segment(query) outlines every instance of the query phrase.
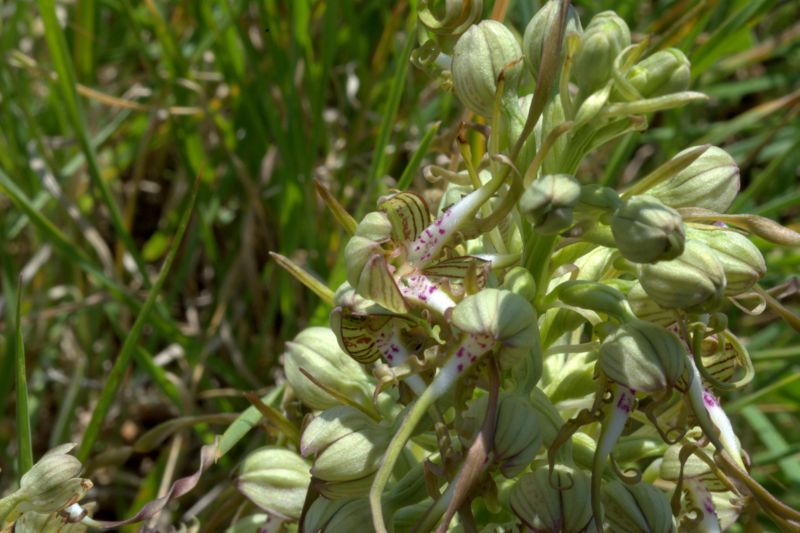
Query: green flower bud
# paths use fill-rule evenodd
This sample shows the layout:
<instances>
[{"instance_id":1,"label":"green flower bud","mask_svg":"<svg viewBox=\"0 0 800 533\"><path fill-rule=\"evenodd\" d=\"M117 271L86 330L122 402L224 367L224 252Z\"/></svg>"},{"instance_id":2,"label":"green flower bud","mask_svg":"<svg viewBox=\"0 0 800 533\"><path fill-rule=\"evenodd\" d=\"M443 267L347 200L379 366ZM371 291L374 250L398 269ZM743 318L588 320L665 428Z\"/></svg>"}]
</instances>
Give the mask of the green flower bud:
<instances>
[{"instance_id":1,"label":"green flower bud","mask_svg":"<svg viewBox=\"0 0 800 533\"><path fill-rule=\"evenodd\" d=\"M638 483L634 485L629 485L616 480L605 484L602 495L608 531L612 533L670 533L675 531L670 505L666 497L660 490L646 483Z\"/></svg>"},{"instance_id":2,"label":"green flower bud","mask_svg":"<svg viewBox=\"0 0 800 533\"><path fill-rule=\"evenodd\" d=\"M573 209L579 200L581 187L575 178L566 174L544 175L532 183L523 194L519 203L520 211L533 225L536 232L547 235L559 233L572 225Z\"/></svg>"},{"instance_id":3,"label":"green flower bud","mask_svg":"<svg viewBox=\"0 0 800 533\"><path fill-rule=\"evenodd\" d=\"M542 444L542 434L539 427L539 418L535 410L524 396L517 394L503 394L498 401L496 425L494 440L494 451L496 460L500 465L500 469L503 475L508 478L514 477L526 468L537 454Z\"/></svg>"},{"instance_id":4,"label":"green flower bud","mask_svg":"<svg viewBox=\"0 0 800 533\"><path fill-rule=\"evenodd\" d=\"M709 226L702 229L688 227L687 235L690 239L700 241L704 243L717 253L717 257L725 273L726 282L725 295L734 295L749 291L757 281L761 279L766 273L766 266L764 258L758 248L745 236L735 231Z\"/></svg>"},{"instance_id":5,"label":"green flower bud","mask_svg":"<svg viewBox=\"0 0 800 533\"><path fill-rule=\"evenodd\" d=\"M311 472L315 477L325 481L351 481L360 479L370 475L378 469L385 449L391 437L391 432L377 423L360 411L348 406L339 406L324 411L314 418L305 429L301 438L301 454L305 457L316 455Z\"/></svg>"},{"instance_id":6,"label":"green flower bud","mask_svg":"<svg viewBox=\"0 0 800 533\"><path fill-rule=\"evenodd\" d=\"M298 398L305 404L313 409L321 410L340 405L340 401L318 386L301 373L301 368L313 376L318 382L351 398L360 405L370 405L372 396L372 389L369 378L365 375L361 366L340 349L336 336L329 328L311 327L298 334L293 341L287 342L284 357L284 369L287 380Z\"/></svg>"},{"instance_id":7,"label":"green flower bud","mask_svg":"<svg viewBox=\"0 0 800 533\"><path fill-rule=\"evenodd\" d=\"M590 477L585 471L557 463L552 474L552 485L548 467L542 467L531 473L523 475L510 491L509 502L512 512L531 530L542 533L572 533L595 532L595 527L590 502Z\"/></svg>"},{"instance_id":8,"label":"green flower bud","mask_svg":"<svg viewBox=\"0 0 800 533\"><path fill-rule=\"evenodd\" d=\"M528 269L518 266L512 268L504 277L502 288L523 297L531 303L536 296L536 283Z\"/></svg>"},{"instance_id":9,"label":"green flower bud","mask_svg":"<svg viewBox=\"0 0 800 533\"><path fill-rule=\"evenodd\" d=\"M80 500L93 485L90 480L77 477L82 468L80 461L68 453L75 445L70 443L60 445L46 453L20 480L20 488L10 497L18 502L15 511L21 513L33 512L49 514L59 511Z\"/></svg>"},{"instance_id":10,"label":"green flower bud","mask_svg":"<svg viewBox=\"0 0 800 533\"><path fill-rule=\"evenodd\" d=\"M270 446L252 451L243 461L237 481L237 489L257 506L271 514L287 520L297 520L301 514L311 477L308 465L304 459L291 450Z\"/></svg>"},{"instance_id":11,"label":"green flower bud","mask_svg":"<svg viewBox=\"0 0 800 533\"><path fill-rule=\"evenodd\" d=\"M668 331L656 325L639 320L631 320L623 325L605 339L601 345L599 352L598 364L603 373L611 380L634 390L650 393L663 391L672 387L683 374L686 361L686 353L678 338Z\"/></svg>"},{"instance_id":12,"label":"green flower bud","mask_svg":"<svg viewBox=\"0 0 800 533\"><path fill-rule=\"evenodd\" d=\"M690 62L683 52L675 48L670 48L657 52L641 61L630 70L627 76L628 81L645 98L651 98L684 91L688 88L691 77Z\"/></svg>"},{"instance_id":13,"label":"green flower bud","mask_svg":"<svg viewBox=\"0 0 800 533\"><path fill-rule=\"evenodd\" d=\"M730 207L740 188L740 176L739 169L732 157L722 149L715 146L711 146L696 159L696 160L683 170L665 181L658 184L647 192L673 208L689 207L699 207L722 213ZM675 155L676 158L695 147L691 147Z\"/></svg>"},{"instance_id":14,"label":"green flower bud","mask_svg":"<svg viewBox=\"0 0 800 533\"><path fill-rule=\"evenodd\" d=\"M674 259L683 253L685 236L681 215L675 210L665 205L652 196L641 195L632 197L614 213L611 224L611 228L617 248L627 260L637 263L651 263Z\"/></svg>"},{"instance_id":15,"label":"green flower bud","mask_svg":"<svg viewBox=\"0 0 800 533\"><path fill-rule=\"evenodd\" d=\"M515 96L523 65L517 64L507 69L507 65L521 58L522 53L514 34L501 23L493 20L484 20L480 24L472 26L460 37L455 46L452 63L452 77L456 95L468 109L480 115L488 117L492 115L499 75L504 71L505 87L505 94Z\"/></svg>"},{"instance_id":16,"label":"green flower bud","mask_svg":"<svg viewBox=\"0 0 800 533\"><path fill-rule=\"evenodd\" d=\"M610 79L615 59L622 50L631 44L630 31L625 21L612 11L605 11L594 16L582 35L581 44L575 56L572 73L577 85L585 96L602 89Z\"/></svg>"},{"instance_id":17,"label":"green flower bud","mask_svg":"<svg viewBox=\"0 0 800 533\"><path fill-rule=\"evenodd\" d=\"M706 245L698 241L688 240L685 245L683 254L676 259L638 266L638 278L643 288L656 304L664 308L671 309L676 308L705 311L714 309L720 302L726 286L725 272L714 251Z\"/></svg>"},{"instance_id":18,"label":"green flower bud","mask_svg":"<svg viewBox=\"0 0 800 533\"><path fill-rule=\"evenodd\" d=\"M560 0L548 0L543 6L530 20L525 30L523 38L523 47L527 64L534 78L538 78L545 41L549 32L558 22L558 13ZM570 33L582 34L582 26L578 14L571 5L567 14L567 21L564 33L564 41ZM562 42L561 53L561 63L563 63L565 52L565 47Z\"/></svg>"}]
</instances>

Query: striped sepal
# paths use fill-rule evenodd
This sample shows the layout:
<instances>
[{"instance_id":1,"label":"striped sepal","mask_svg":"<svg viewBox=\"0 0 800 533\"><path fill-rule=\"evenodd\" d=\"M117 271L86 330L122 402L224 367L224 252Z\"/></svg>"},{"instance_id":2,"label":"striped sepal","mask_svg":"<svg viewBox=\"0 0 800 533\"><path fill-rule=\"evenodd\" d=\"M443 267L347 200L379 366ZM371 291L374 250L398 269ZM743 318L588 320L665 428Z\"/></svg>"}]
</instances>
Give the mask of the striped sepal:
<instances>
[{"instance_id":1,"label":"striped sepal","mask_svg":"<svg viewBox=\"0 0 800 533\"><path fill-rule=\"evenodd\" d=\"M399 289L395 280L390 272L389 267L384 256L380 254L374 254L367 261L359 277L356 292L363 297L375 302L392 312L399 313L406 313L409 309L407 304Z\"/></svg>"},{"instance_id":2,"label":"striped sepal","mask_svg":"<svg viewBox=\"0 0 800 533\"><path fill-rule=\"evenodd\" d=\"M740 388L747 384L752 378L753 369L749 354L744 346L728 329L717 335L706 339L703 343L703 354L702 361L705 372L718 382L711 385L718 386L725 384L726 388ZM724 345L719 345L721 340ZM740 378L736 376L742 374Z\"/></svg>"},{"instance_id":3,"label":"striped sepal","mask_svg":"<svg viewBox=\"0 0 800 533\"><path fill-rule=\"evenodd\" d=\"M459 256L441 261L431 266L426 267L422 272L427 276L442 277L453 279L464 280L470 276L474 276L478 286L482 288L485 284L488 271L489 262L480 258L469 256Z\"/></svg>"},{"instance_id":4,"label":"striped sepal","mask_svg":"<svg viewBox=\"0 0 800 533\"><path fill-rule=\"evenodd\" d=\"M392 238L395 242L414 241L431 221L428 208L422 197L414 193L408 192L402 192L393 195L381 202L378 207L386 214L392 226Z\"/></svg>"},{"instance_id":5,"label":"striped sepal","mask_svg":"<svg viewBox=\"0 0 800 533\"><path fill-rule=\"evenodd\" d=\"M390 338L394 331L391 322L400 318L392 315L380 315L352 314L348 308L337 307L331 314L331 327L337 337L340 346L348 355L361 364L369 364L380 358L385 344L384 340Z\"/></svg>"}]
</instances>

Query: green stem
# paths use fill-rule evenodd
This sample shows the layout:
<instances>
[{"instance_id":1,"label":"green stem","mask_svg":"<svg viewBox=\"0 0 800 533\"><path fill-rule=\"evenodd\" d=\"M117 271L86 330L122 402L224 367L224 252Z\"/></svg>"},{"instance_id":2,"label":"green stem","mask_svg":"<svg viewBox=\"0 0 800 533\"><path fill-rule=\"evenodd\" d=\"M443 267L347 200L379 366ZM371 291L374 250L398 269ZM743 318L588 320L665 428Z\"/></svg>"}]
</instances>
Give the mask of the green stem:
<instances>
[{"instance_id":1,"label":"green stem","mask_svg":"<svg viewBox=\"0 0 800 533\"><path fill-rule=\"evenodd\" d=\"M369 493L369 501L372 514L373 526L377 533L387 533L381 499L385 488L392 474L393 469L408 440L428 409L439 396L438 391L432 387L428 387L425 391L417 400L408 412L399 429L392 439L388 446L382 462L376 474Z\"/></svg>"}]
</instances>

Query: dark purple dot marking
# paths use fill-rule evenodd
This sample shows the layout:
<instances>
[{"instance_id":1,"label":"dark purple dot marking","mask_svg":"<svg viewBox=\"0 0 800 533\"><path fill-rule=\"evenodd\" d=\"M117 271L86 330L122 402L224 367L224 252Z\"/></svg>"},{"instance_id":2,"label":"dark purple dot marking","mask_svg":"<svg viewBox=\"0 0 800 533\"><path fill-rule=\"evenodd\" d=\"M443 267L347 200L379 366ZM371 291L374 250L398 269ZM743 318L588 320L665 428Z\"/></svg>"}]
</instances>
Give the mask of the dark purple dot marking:
<instances>
[{"instance_id":1,"label":"dark purple dot marking","mask_svg":"<svg viewBox=\"0 0 800 533\"><path fill-rule=\"evenodd\" d=\"M457 368L458 372L462 372L464 367L464 365L462 364L458 364Z\"/></svg>"}]
</instances>

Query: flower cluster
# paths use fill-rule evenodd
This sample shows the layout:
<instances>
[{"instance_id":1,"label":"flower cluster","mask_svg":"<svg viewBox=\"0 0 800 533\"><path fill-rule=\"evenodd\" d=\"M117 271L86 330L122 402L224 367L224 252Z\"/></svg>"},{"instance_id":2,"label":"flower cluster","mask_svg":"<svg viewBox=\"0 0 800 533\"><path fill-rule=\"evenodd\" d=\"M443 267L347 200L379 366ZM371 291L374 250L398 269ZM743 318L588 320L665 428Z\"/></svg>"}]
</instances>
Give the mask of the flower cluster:
<instances>
[{"instance_id":1,"label":"flower cluster","mask_svg":"<svg viewBox=\"0 0 800 533\"><path fill-rule=\"evenodd\" d=\"M379 200L375 211L346 225L352 234L344 250L347 280L333 295L330 328L308 328L289 343L283 359L288 388L312 412L295 446L263 448L253 453L240 468L239 488L259 507L308 531L394 530L513 530L516 526L542 532L724 530L749 506L758 506L785 530L800 528L800 514L775 500L748 475L749 460L716 394L745 386L753 376L748 351L726 324L725 305L765 299L757 283L765 274L764 260L748 232L782 244L797 243L799 236L760 217L725 214L739 190L739 170L722 148L704 145L687 148L622 192L604 186L581 164L592 151L614 139L647 128L649 114L705 99L689 90L690 64L683 52L670 48L648 54L648 41L633 42L625 21L612 12L599 13L585 27L568 2L550 0L529 22L521 37L501 22L478 19L483 9L480 0L450 0L435 14L424 1L419 16L424 42L411 59L441 81L470 112L485 118L486 151L478 165L464 134L455 141L462 157L448 168L430 167L427 172L446 179L441 204L432 210L419 194L399 190ZM340 220L350 217L329 199Z\"/></svg>"}]
</instances>

